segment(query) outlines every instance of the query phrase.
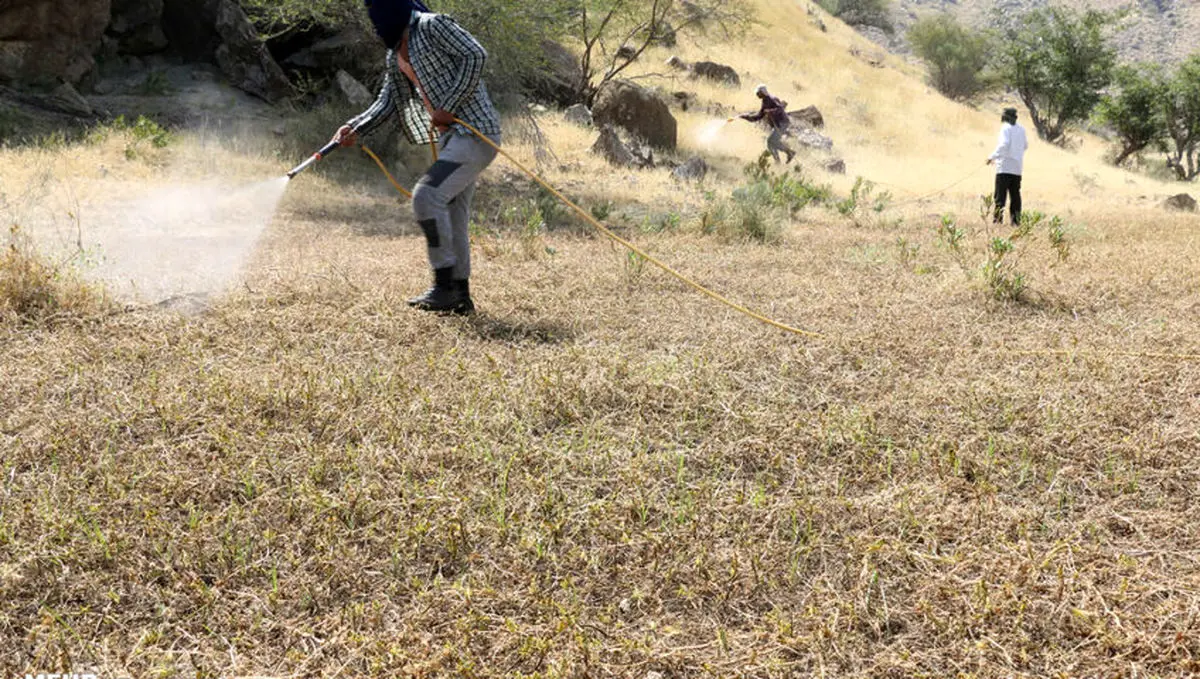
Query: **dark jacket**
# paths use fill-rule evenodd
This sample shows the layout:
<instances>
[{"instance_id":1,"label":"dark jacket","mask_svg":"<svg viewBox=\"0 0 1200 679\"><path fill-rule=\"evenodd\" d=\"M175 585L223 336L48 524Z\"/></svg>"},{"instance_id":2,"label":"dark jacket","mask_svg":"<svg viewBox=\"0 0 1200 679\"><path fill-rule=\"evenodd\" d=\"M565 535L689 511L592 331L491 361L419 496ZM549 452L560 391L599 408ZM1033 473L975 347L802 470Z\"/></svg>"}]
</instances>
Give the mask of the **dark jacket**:
<instances>
[{"instance_id":1,"label":"dark jacket","mask_svg":"<svg viewBox=\"0 0 1200 679\"><path fill-rule=\"evenodd\" d=\"M786 103L778 98L768 94L762 101L761 110L755 114L746 114L741 117L748 121L757 122L765 118L770 126L775 129L788 129L790 125L790 119L786 110Z\"/></svg>"}]
</instances>

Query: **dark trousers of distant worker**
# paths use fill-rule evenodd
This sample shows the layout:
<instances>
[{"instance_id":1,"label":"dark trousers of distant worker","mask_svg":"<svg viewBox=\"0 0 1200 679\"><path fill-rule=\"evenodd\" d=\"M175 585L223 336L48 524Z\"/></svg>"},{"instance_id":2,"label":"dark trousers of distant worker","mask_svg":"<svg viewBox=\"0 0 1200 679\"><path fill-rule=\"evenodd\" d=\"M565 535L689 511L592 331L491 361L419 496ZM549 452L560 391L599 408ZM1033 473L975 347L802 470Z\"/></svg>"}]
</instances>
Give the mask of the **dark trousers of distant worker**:
<instances>
[{"instance_id":1,"label":"dark trousers of distant worker","mask_svg":"<svg viewBox=\"0 0 1200 679\"><path fill-rule=\"evenodd\" d=\"M1008 173L998 173L996 176L994 202L994 222L998 224L1003 222L1004 207L1008 204L1012 224L1016 225L1020 223L1020 219L1022 208L1021 190L1022 176Z\"/></svg>"},{"instance_id":2,"label":"dark trousers of distant worker","mask_svg":"<svg viewBox=\"0 0 1200 679\"><path fill-rule=\"evenodd\" d=\"M459 133L447 133L442 137L438 159L414 187L413 208L416 219L426 238L429 262L435 271L452 271L453 280L464 281L470 277L471 269L469 226L471 202L474 194L476 180L497 155L496 150L479 139Z\"/></svg>"},{"instance_id":3,"label":"dark trousers of distant worker","mask_svg":"<svg viewBox=\"0 0 1200 679\"><path fill-rule=\"evenodd\" d=\"M779 152L782 151L787 154L789 161L794 154L793 150L784 140L784 138L790 136L790 131L786 128L781 128L777 127L772 129L767 141L768 149L776 163L780 162Z\"/></svg>"}]
</instances>

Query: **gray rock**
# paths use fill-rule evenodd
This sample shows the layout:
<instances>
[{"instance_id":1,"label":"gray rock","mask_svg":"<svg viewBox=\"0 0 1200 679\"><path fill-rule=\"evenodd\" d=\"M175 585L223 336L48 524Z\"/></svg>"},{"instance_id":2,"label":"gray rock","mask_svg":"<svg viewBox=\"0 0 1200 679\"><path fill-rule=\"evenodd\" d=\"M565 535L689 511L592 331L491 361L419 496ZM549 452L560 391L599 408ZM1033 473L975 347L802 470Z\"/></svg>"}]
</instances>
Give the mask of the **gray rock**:
<instances>
[{"instance_id":1,"label":"gray rock","mask_svg":"<svg viewBox=\"0 0 1200 679\"><path fill-rule=\"evenodd\" d=\"M846 165L844 160L839 158L827 160L824 164L824 168L827 172L835 174L846 174Z\"/></svg>"},{"instance_id":2,"label":"gray rock","mask_svg":"<svg viewBox=\"0 0 1200 679\"><path fill-rule=\"evenodd\" d=\"M370 106L374 99L370 91L350 74L343 70L338 70L335 77L339 89L347 101L352 105L364 108Z\"/></svg>"},{"instance_id":3,"label":"gray rock","mask_svg":"<svg viewBox=\"0 0 1200 679\"><path fill-rule=\"evenodd\" d=\"M1180 193L1166 199L1162 204L1163 209L1174 211L1193 212L1197 212L1197 201L1187 193Z\"/></svg>"},{"instance_id":4,"label":"gray rock","mask_svg":"<svg viewBox=\"0 0 1200 679\"><path fill-rule=\"evenodd\" d=\"M52 91L44 100L47 107L66 113L79 116L91 116L94 112L92 107L83 96L68 83L64 83Z\"/></svg>"},{"instance_id":5,"label":"gray rock","mask_svg":"<svg viewBox=\"0 0 1200 679\"><path fill-rule=\"evenodd\" d=\"M617 80L611 82L603 88L597 97L592 111L595 123L620 126L656 148L672 151L677 147L677 123L667 104L653 92L627 80Z\"/></svg>"},{"instance_id":6,"label":"gray rock","mask_svg":"<svg viewBox=\"0 0 1200 679\"><path fill-rule=\"evenodd\" d=\"M344 70L363 83L373 82L378 74L383 62L378 41L370 31L356 25L351 25L332 37L321 40L290 55L283 62L285 66L316 70L328 73Z\"/></svg>"},{"instance_id":7,"label":"gray rock","mask_svg":"<svg viewBox=\"0 0 1200 679\"><path fill-rule=\"evenodd\" d=\"M637 56L637 50L630 46L624 45L619 48L616 55L619 60L626 61L633 61Z\"/></svg>"},{"instance_id":8,"label":"gray rock","mask_svg":"<svg viewBox=\"0 0 1200 679\"><path fill-rule=\"evenodd\" d=\"M605 158L610 164L623 167L630 167L636 164L633 154L620 138L615 128L610 125L604 125L600 131L600 136L591 148L592 152Z\"/></svg>"},{"instance_id":9,"label":"gray rock","mask_svg":"<svg viewBox=\"0 0 1200 679\"><path fill-rule=\"evenodd\" d=\"M821 134L812 129L805 128L793 132L791 136L800 144L807 147L827 151L831 150L833 146L833 142L831 138Z\"/></svg>"},{"instance_id":10,"label":"gray rock","mask_svg":"<svg viewBox=\"0 0 1200 679\"><path fill-rule=\"evenodd\" d=\"M809 106L803 109L788 112L789 117L793 122L807 127L818 128L824 128L824 122L823 116L816 106Z\"/></svg>"},{"instance_id":11,"label":"gray rock","mask_svg":"<svg viewBox=\"0 0 1200 679\"><path fill-rule=\"evenodd\" d=\"M666 65L676 70L683 71L690 71L690 65L677 56L673 55L666 61Z\"/></svg>"},{"instance_id":12,"label":"gray rock","mask_svg":"<svg viewBox=\"0 0 1200 679\"><path fill-rule=\"evenodd\" d=\"M594 123L592 112L583 104L576 104L567 108L564 113L564 117L568 122L585 127L592 127Z\"/></svg>"},{"instance_id":13,"label":"gray rock","mask_svg":"<svg viewBox=\"0 0 1200 679\"><path fill-rule=\"evenodd\" d=\"M221 0L217 10L215 27L223 42L215 52L216 60L222 71L236 87L272 103L276 102L292 94L291 86L285 75L260 39L255 28L239 5L233 0Z\"/></svg>"},{"instance_id":14,"label":"gray rock","mask_svg":"<svg viewBox=\"0 0 1200 679\"><path fill-rule=\"evenodd\" d=\"M697 96L694 92L681 91L671 93L672 101L683 111L687 111L696 104Z\"/></svg>"},{"instance_id":15,"label":"gray rock","mask_svg":"<svg viewBox=\"0 0 1200 679\"><path fill-rule=\"evenodd\" d=\"M726 84L732 86L741 86L741 80L736 70L731 67L714 62L706 61L701 61L692 64L691 71L695 76Z\"/></svg>"},{"instance_id":16,"label":"gray rock","mask_svg":"<svg viewBox=\"0 0 1200 679\"><path fill-rule=\"evenodd\" d=\"M101 46L101 40L111 15L110 0L80 0L66 4L48 0L0 1L0 82L45 81L59 79L75 84L94 69L95 63L93 56Z\"/></svg>"},{"instance_id":17,"label":"gray rock","mask_svg":"<svg viewBox=\"0 0 1200 679\"><path fill-rule=\"evenodd\" d=\"M662 47L672 48L677 45L677 32L673 25L664 21L658 27L654 42Z\"/></svg>"},{"instance_id":18,"label":"gray rock","mask_svg":"<svg viewBox=\"0 0 1200 679\"><path fill-rule=\"evenodd\" d=\"M672 176L678 180L699 180L704 178L708 171L708 166L706 162L702 157L694 156L681 165L675 168L672 172Z\"/></svg>"}]
</instances>

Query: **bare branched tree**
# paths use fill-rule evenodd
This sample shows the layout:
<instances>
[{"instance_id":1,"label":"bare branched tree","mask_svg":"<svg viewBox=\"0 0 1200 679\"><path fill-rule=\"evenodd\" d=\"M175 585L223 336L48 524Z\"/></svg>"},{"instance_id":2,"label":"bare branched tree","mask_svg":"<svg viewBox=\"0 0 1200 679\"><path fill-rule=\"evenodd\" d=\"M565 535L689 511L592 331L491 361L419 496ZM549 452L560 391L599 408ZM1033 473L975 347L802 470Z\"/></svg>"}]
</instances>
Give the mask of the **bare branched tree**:
<instances>
[{"instance_id":1,"label":"bare branched tree","mask_svg":"<svg viewBox=\"0 0 1200 679\"><path fill-rule=\"evenodd\" d=\"M677 33L716 27L728 34L743 30L749 23L748 10L740 0L580 0L576 9L577 23L575 32L581 43L579 79L576 89L577 99L591 105L600 89L607 83L621 75L652 46L671 42Z\"/></svg>"}]
</instances>

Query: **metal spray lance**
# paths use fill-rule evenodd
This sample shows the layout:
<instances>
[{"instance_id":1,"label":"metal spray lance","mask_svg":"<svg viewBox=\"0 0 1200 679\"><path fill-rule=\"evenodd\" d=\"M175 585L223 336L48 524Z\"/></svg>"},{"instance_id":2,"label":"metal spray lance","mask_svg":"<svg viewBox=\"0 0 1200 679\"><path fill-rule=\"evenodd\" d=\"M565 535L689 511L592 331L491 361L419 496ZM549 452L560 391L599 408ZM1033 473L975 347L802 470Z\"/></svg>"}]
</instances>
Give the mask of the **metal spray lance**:
<instances>
[{"instance_id":1,"label":"metal spray lance","mask_svg":"<svg viewBox=\"0 0 1200 679\"><path fill-rule=\"evenodd\" d=\"M307 159L288 172L286 175L289 180L305 170L324 157L335 150L341 145L339 141L335 139L319 150Z\"/></svg>"}]
</instances>

